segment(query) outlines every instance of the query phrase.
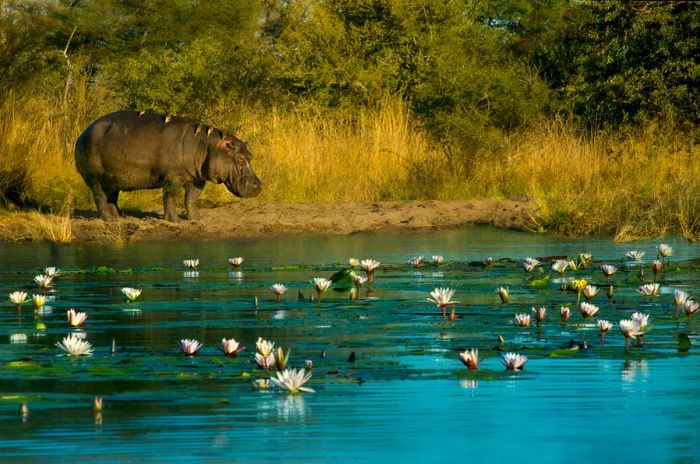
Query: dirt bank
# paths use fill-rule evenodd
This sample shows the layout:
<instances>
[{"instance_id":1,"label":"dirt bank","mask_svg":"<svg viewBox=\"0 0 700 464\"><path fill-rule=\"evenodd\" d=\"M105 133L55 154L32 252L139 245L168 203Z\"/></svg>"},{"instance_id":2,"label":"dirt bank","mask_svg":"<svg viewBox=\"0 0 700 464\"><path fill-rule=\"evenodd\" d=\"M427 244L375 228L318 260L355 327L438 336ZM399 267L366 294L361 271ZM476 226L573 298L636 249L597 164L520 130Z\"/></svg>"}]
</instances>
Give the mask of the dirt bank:
<instances>
[{"instance_id":1,"label":"dirt bank","mask_svg":"<svg viewBox=\"0 0 700 464\"><path fill-rule=\"evenodd\" d=\"M78 212L67 227L73 241L78 243L101 242L109 243L143 241L168 241L211 240L233 238L248 238L299 233L320 233L347 234L364 231L394 233L452 228L467 224L490 224L505 228L521 228L527 219L528 203L524 201L510 200L438 201L413 201L361 203L315 204L286 204L244 200L231 205L200 209L201 220L194 222L184 220L176 224L161 220L161 211L125 212L120 222L106 223L98 219L93 212ZM28 241L40 239L31 220L20 220L17 213L0 217L0 241Z\"/></svg>"}]
</instances>

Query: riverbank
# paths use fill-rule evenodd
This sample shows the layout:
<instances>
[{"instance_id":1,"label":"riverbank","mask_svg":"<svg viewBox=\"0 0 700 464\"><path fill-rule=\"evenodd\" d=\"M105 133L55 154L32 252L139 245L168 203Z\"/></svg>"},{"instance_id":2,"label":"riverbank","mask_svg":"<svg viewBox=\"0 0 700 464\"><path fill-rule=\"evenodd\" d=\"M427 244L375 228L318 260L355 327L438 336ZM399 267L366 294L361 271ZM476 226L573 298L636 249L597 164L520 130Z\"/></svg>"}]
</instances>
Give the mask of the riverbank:
<instances>
[{"instance_id":1,"label":"riverbank","mask_svg":"<svg viewBox=\"0 0 700 464\"><path fill-rule=\"evenodd\" d=\"M110 224L100 220L93 211L78 212L71 218L33 213L10 213L0 216L0 241L13 242L51 241L61 243L114 243L209 240L247 238L302 233L349 234L357 232L397 233L448 229L470 224L489 224L504 228L524 228L529 218L530 204L523 200L421 201L398 201L363 203L347 202L331 204L294 204L246 200L227 205L200 209L200 221L164 222L161 210L125 211L121 220Z\"/></svg>"}]
</instances>

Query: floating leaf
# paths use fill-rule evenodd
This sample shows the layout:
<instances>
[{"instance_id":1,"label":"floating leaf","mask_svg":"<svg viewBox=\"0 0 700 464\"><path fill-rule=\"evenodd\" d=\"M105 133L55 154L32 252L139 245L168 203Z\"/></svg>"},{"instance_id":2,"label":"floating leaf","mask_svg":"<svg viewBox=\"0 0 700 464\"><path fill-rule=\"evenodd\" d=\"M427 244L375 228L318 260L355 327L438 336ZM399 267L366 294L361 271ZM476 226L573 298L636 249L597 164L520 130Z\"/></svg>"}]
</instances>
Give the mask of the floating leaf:
<instances>
[{"instance_id":1,"label":"floating leaf","mask_svg":"<svg viewBox=\"0 0 700 464\"><path fill-rule=\"evenodd\" d=\"M687 335L683 333L679 333L677 336L678 346L677 348L679 352L688 352L690 349L692 344L690 339Z\"/></svg>"}]
</instances>

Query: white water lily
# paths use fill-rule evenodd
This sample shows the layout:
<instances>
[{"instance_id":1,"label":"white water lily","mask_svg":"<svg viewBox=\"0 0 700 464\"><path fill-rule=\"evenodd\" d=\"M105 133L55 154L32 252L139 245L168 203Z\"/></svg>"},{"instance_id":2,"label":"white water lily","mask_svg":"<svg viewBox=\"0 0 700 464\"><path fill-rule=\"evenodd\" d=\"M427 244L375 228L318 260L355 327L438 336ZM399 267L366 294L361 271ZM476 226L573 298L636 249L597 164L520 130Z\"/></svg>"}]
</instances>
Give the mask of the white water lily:
<instances>
[{"instance_id":1,"label":"white water lily","mask_svg":"<svg viewBox=\"0 0 700 464\"><path fill-rule=\"evenodd\" d=\"M641 262L646 252L642 251L634 250L630 251L628 251L625 255L625 257L629 259L637 262Z\"/></svg>"},{"instance_id":2,"label":"white water lily","mask_svg":"<svg viewBox=\"0 0 700 464\"><path fill-rule=\"evenodd\" d=\"M67 312L67 318L69 325L73 327L77 327L81 325L87 318L87 314L83 312L77 312L73 309L69 309Z\"/></svg>"},{"instance_id":3,"label":"white water lily","mask_svg":"<svg viewBox=\"0 0 700 464\"><path fill-rule=\"evenodd\" d=\"M261 337L259 337L256 342L256 351L262 355L267 356L273 353L275 343L264 339Z\"/></svg>"},{"instance_id":4,"label":"white water lily","mask_svg":"<svg viewBox=\"0 0 700 464\"><path fill-rule=\"evenodd\" d=\"M264 370L269 370L271 366L275 364L275 358L274 353L269 353L268 355L264 355L258 352L259 353L255 353L255 360L259 367Z\"/></svg>"},{"instance_id":5,"label":"white water lily","mask_svg":"<svg viewBox=\"0 0 700 464\"><path fill-rule=\"evenodd\" d=\"M509 302L509 292L507 288L505 287L498 287L497 291L501 300L503 304L505 304Z\"/></svg>"},{"instance_id":6,"label":"white water lily","mask_svg":"<svg viewBox=\"0 0 700 464\"><path fill-rule=\"evenodd\" d=\"M655 275L659 274L662 271L663 267L663 263L659 260L657 259L652 262L652 270L654 274Z\"/></svg>"},{"instance_id":7,"label":"white water lily","mask_svg":"<svg viewBox=\"0 0 700 464\"><path fill-rule=\"evenodd\" d=\"M431 257L433 265L442 265L444 262L444 257L441 255L434 255Z\"/></svg>"},{"instance_id":8,"label":"white water lily","mask_svg":"<svg viewBox=\"0 0 700 464\"><path fill-rule=\"evenodd\" d=\"M528 257L526 257L524 263L523 262L523 267L526 273L528 273L535 269L536 267L540 265L540 261L534 258Z\"/></svg>"},{"instance_id":9,"label":"white water lily","mask_svg":"<svg viewBox=\"0 0 700 464\"><path fill-rule=\"evenodd\" d=\"M607 278L611 277L618 270L615 266L607 264L605 264L601 266L601 270L602 270L604 276Z\"/></svg>"},{"instance_id":10,"label":"white water lily","mask_svg":"<svg viewBox=\"0 0 700 464\"><path fill-rule=\"evenodd\" d=\"M671 246L667 244L660 244L658 247L658 253L661 257L665 258L669 257L673 255L673 250Z\"/></svg>"},{"instance_id":11,"label":"white water lily","mask_svg":"<svg viewBox=\"0 0 700 464\"><path fill-rule=\"evenodd\" d=\"M556 260L552 265L552 269L559 273L559 274L563 274L570 265L570 261L566 260Z\"/></svg>"},{"instance_id":12,"label":"white water lily","mask_svg":"<svg viewBox=\"0 0 700 464\"><path fill-rule=\"evenodd\" d=\"M286 390L290 393L296 393L300 392L315 393L314 389L302 386L310 380L312 376L311 372L308 372L303 369L298 369L290 368L276 373L276 377L270 378L270 381L276 385L279 388Z\"/></svg>"},{"instance_id":13,"label":"white water lily","mask_svg":"<svg viewBox=\"0 0 700 464\"><path fill-rule=\"evenodd\" d=\"M602 332L606 332L611 328L613 327L613 324L606 320L597 320L596 327Z\"/></svg>"},{"instance_id":14,"label":"white water lily","mask_svg":"<svg viewBox=\"0 0 700 464\"><path fill-rule=\"evenodd\" d=\"M560 317L562 321L566 321L570 318L571 312L570 308L566 307L567 306L564 306L560 307Z\"/></svg>"},{"instance_id":15,"label":"white water lily","mask_svg":"<svg viewBox=\"0 0 700 464\"><path fill-rule=\"evenodd\" d=\"M34 281L41 289L45 290L52 287L53 282L53 278L42 274L43 275L38 275L34 277Z\"/></svg>"},{"instance_id":16,"label":"white water lily","mask_svg":"<svg viewBox=\"0 0 700 464\"><path fill-rule=\"evenodd\" d=\"M354 284L358 288L363 286L367 281L367 277L359 274L353 273L352 272L352 276Z\"/></svg>"},{"instance_id":17,"label":"white water lily","mask_svg":"<svg viewBox=\"0 0 700 464\"><path fill-rule=\"evenodd\" d=\"M478 357L478 349L468 349L463 352L459 353L459 358L466 367L470 370L478 370L478 366L481 361Z\"/></svg>"},{"instance_id":18,"label":"white water lily","mask_svg":"<svg viewBox=\"0 0 700 464\"><path fill-rule=\"evenodd\" d=\"M690 298L690 295L686 292L679 290L675 290L674 293L674 298L675 304L676 306L680 306L684 304L684 302Z\"/></svg>"},{"instance_id":19,"label":"white water lily","mask_svg":"<svg viewBox=\"0 0 700 464\"><path fill-rule=\"evenodd\" d=\"M597 306L587 302L581 302L579 305L579 311L584 318L589 318L595 316L599 312L599 308Z\"/></svg>"},{"instance_id":20,"label":"white water lily","mask_svg":"<svg viewBox=\"0 0 700 464\"><path fill-rule=\"evenodd\" d=\"M186 268L193 269L198 267L199 265L199 259L185 259L184 261L183 259L183 264Z\"/></svg>"},{"instance_id":21,"label":"white water lily","mask_svg":"<svg viewBox=\"0 0 700 464\"><path fill-rule=\"evenodd\" d=\"M283 284L279 283L275 283L277 284L274 284L270 287L272 291L276 296L278 302L280 302L283 295L288 291L288 287Z\"/></svg>"},{"instance_id":22,"label":"white water lily","mask_svg":"<svg viewBox=\"0 0 700 464\"><path fill-rule=\"evenodd\" d=\"M121 287L121 292L128 301L132 302L136 300L141 294L142 293L142 289L138 289L129 287L123 287L122 289Z\"/></svg>"},{"instance_id":23,"label":"white water lily","mask_svg":"<svg viewBox=\"0 0 700 464\"><path fill-rule=\"evenodd\" d=\"M518 313L520 314L515 314L515 319L518 326L523 327L529 327L531 322L531 317L529 314L523 313Z\"/></svg>"},{"instance_id":24,"label":"white water lily","mask_svg":"<svg viewBox=\"0 0 700 464\"><path fill-rule=\"evenodd\" d=\"M688 318L690 318L697 312L700 307L700 304L689 298L683 302L682 307L684 312Z\"/></svg>"},{"instance_id":25,"label":"white water lily","mask_svg":"<svg viewBox=\"0 0 700 464\"><path fill-rule=\"evenodd\" d=\"M61 274L60 270L56 267L52 266L44 268L44 274L52 279L60 275Z\"/></svg>"},{"instance_id":26,"label":"white water lily","mask_svg":"<svg viewBox=\"0 0 700 464\"><path fill-rule=\"evenodd\" d=\"M421 266L424 262L424 257L422 256L416 256L418 257L411 258L409 261L409 262L412 266L417 267Z\"/></svg>"},{"instance_id":27,"label":"white water lily","mask_svg":"<svg viewBox=\"0 0 700 464\"><path fill-rule=\"evenodd\" d=\"M195 356L198 352L204 345L195 339L181 339L178 344L181 351L185 356Z\"/></svg>"},{"instance_id":28,"label":"white water lily","mask_svg":"<svg viewBox=\"0 0 700 464\"><path fill-rule=\"evenodd\" d=\"M35 310L38 310L46 304L47 298L45 295L39 294L33 294L32 297L32 302L34 306Z\"/></svg>"},{"instance_id":29,"label":"white water lily","mask_svg":"<svg viewBox=\"0 0 700 464\"><path fill-rule=\"evenodd\" d=\"M638 322L628 319L624 319L619 322L619 327L625 338L625 346L628 347L628 342L630 338L635 339L640 335L643 335L643 333L640 329Z\"/></svg>"},{"instance_id":30,"label":"white water lily","mask_svg":"<svg viewBox=\"0 0 700 464\"><path fill-rule=\"evenodd\" d=\"M374 273L381 263L379 261L372 259L365 259L360 261L360 265L362 269L366 272L368 279L368 283L373 283Z\"/></svg>"},{"instance_id":31,"label":"white water lily","mask_svg":"<svg viewBox=\"0 0 700 464\"><path fill-rule=\"evenodd\" d=\"M16 291L9 294L9 301L14 304L18 306L20 306L28 301L27 298L28 294L25 292L20 291Z\"/></svg>"},{"instance_id":32,"label":"white water lily","mask_svg":"<svg viewBox=\"0 0 700 464\"><path fill-rule=\"evenodd\" d=\"M23 333L14 333L10 335L10 343L13 344L23 344L27 343L28 339L27 334Z\"/></svg>"},{"instance_id":33,"label":"white water lily","mask_svg":"<svg viewBox=\"0 0 700 464\"><path fill-rule=\"evenodd\" d=\"M588 285L583 289L583 293L586 299L590 302L590 301L599 291L598 287L594 285Z\"/></svg>"},{"instance_id":34,"label":"white water lily","mask_svg":"<svg viewBox=\"0 0 700 464\"><path fill-rule=\"evenodd\" d=\"M455 290L448 288L435 288L430 294L427 300L433 303L442 310L443 318L444 320L446 317L446 307L449 305L455 305L461 302L452 300L453 295L454 297Z\"/></svg>"},{"instance_id":35,"label":"white water lily","mask_svg":"<svg viewBox=\"0 0 700 464\"><path fill-rule=\"evenodd\" d=\"M348 263L349 261L350 266L354 268L360 266L360 260L359 260L355 258L349 258Z\"/></svg>"},{"instance_id":36,"label":"white water lily","mask_svg":"<svg viewBox=\"0 0 700 464\"><path fill-rule=\"evenodd\" d=\"M634 312L631 317L631 320L635 321L638 324L639 328L642 332L646 332L648 329L648 324L649 316L650 315L639 312Z\"/></svg>"},{"instance_id":37,"label":"white water lily","mask_svg":"<svg viewBox=\"0 0 700 464\"><path fill-rule=\"evenodd\" d=\"M332 281L328 279L320 277L315 277L317 278L313 278L312 283L313 283L318 295L318 301L320 302L323 294L329 289L332 284Z\"/></svg>"},{"instance_id":38,"label":"white water lily","mask_svg":"<svg viewBox=\"0 0 700 464\"><path fill-rule=\"evenodd\" d=\"M221 345L220 343L219 349L226 355L234 357L239 353L245 349L245 348L239 345L241 344L233 338L229 339L222 338Z\"/></svg>"},{"instance_id":39,"label":"white water lily","mask_svg":"<svg viewBox=\"0 0 700 464\"><path fill-rule=\"evenodd\" d=\"M511 371L521 370L528 361L528 357L515 353L510 352L504 354L501 359L501 361L507 370L513 370Z\"/></svg>"},{"instance_id":40,"label":"white water lily","mask_svg":"<svg viewBox=\"0 0 700 464\"><path fill-rule=\"evenodd\" d=\"M593 256L592 254L586 253L580 253L579 255L579 259L582 264L582 265L587 266L588 263L592 260Z\"/></svg>"},{"instance_id":41,"label":"white water lily","mask_svg":"<svg viewBox=\"0 0 700 464\"><path fill-rule=\"evenodd\" d=\"M72 333L63 338L62 342L57 342L56 346L65 352L70 356L87 356L92 355L93 349L91 344L77 335Z\"/></svg>"},{"instance_id":42,"label":"white water lily","mask_svg":"<svg viewBox=\"0 0 700 464\"><path fill-rule=\"evenodd\" d=\"M659 286L661 286L657 283L652 283L650 284L645 284L639 287L637 291L639 293L646 296L657 296L659 293Z\"/></svg>"},{"instance_id":43,"label":"white water lily","mask_svg":"<svg viewBox=\"0 0 700 464\"><path fill-rule=\"evenodd\" d=\"M243 257L234 257L228 259L228 263L232 265L233 267L237 268L241 266L245 260Z\"/></svg>"},{"instance_id":44,"label":"white water lily","mask_svg":"<svg viewBox=\"0 0 700 464\"><path fill-rule=\"evenodd\" d=\"M494 259L491 257L487 257L484 262L487 267L489 267L493 266L494 262Z\"/></svg>"}]
</instances>

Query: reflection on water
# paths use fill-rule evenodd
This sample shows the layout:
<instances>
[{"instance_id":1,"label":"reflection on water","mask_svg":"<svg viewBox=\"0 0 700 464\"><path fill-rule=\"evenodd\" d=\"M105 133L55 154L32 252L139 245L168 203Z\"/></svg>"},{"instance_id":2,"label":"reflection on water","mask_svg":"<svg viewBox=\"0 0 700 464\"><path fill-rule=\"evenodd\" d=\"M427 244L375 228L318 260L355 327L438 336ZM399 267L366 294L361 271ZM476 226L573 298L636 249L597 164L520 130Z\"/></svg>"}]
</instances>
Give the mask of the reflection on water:
<instances>
[{"instance_id":1,"label":"reflection on water","mask_svg":"<svg viewBox=\"0 0 700 464\"><path fill-rule=\"evenodd\" d=\"M482 228L388 237L361 233L345 237L310 236L204 243L144 244L115 248L96 246L0 245L0 292L35 291L33 276L49 264L61 268L50 305L36 314L26 304L20 317L9 302L0 309L0 452L6 460L58 460L77 455L89 462L163 461L164 453L181 461L296 462L360 461L453 462L460 458L496 462L608 461L623 455L629 460L646 462L651 455L675 462L692 462L700 446L695 411L700 409L700 358L694 345L688 353L678 353L676 335L683 331L697 346L700 319L675 318L674 288L700 296L699 246L675 240L673 263L661 275L661 295L650 299L639 296L639 264L630 267L622 258L631 248L647 250L647 274L656 243L617 244L603 239L570 240ZM253 360L257 336L291 349L290 367L313 366L312 394L288 394L271 387ZM312 276L328 277L346 265L348 256L380 259L375 283L362 289L359 300L348 300L348 290L326 292L321 303L310 301ZM598 266L605 262L617 265L614 299L608 301L603 290L592 301L601 308L597 317L584 322L574 306L577 294L561 291L560 284L577 276L605 289L607 283ZM626 349L616 324L601 343L595 321L598 316L614 323L638 310L650 314L652 328L641 345ZM575 255L590 252L596 260L592 267L560 276L550 271L550 262L525 277L520 260L527 256ZM456 288L458 321L443 321L426 296L435 286ZM92 357L61 356L55 344L69 333L82 333L96 348ZM540 326L516 327L513 315L546 305L548 317ZM530 358L523 372L504 372L499 356L509 350ZM467 371L456 356L467 348L477 348L484 358L479 371ZM217 348L222 338L232 337L248 348L237 357L223 357ZM177 350L178 339L193 338L205 343L197 357L184 358ZM444 254L446 264L411 267L409 257ZM70 307L89 315L79 330L69 329L65 315ZM144 288L137 304L124 304L121 287ZM232 270L226 259L234 251L246 258L244 271ZM269 286L279 281L290 289L279 303ZM510 303L502 305L496 289L502 285L510 290ZM201 266L183 271L182 258L197 257ZM104 395L104 411L92 413L92 398ZM558 307L571 306L571 319L560 322ZM492 267L468 264L493 255ZM528 445L509 446L512 437ZM634 430L634 440L618 439Z\"/></svg>"}]
</instances>

